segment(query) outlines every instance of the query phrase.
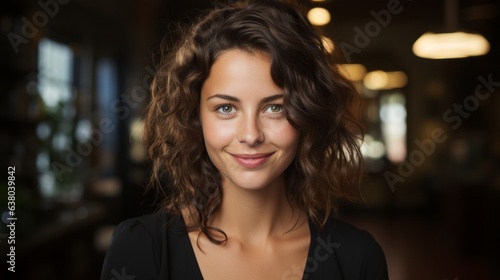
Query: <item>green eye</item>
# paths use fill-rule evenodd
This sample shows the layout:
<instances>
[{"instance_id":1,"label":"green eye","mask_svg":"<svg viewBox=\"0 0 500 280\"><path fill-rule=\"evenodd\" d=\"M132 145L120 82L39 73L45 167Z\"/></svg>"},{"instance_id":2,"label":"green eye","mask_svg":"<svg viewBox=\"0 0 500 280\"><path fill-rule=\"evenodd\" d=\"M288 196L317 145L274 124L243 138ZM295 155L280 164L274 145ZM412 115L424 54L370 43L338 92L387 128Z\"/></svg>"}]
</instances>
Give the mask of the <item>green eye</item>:
<instances>
[{"instance_id":1,"label":"green eye","mask_svg":"<svg viewBox=\"0 0 500 280\"><path fill-rule=\"evenodd\" d=\"M266 110L267 111L271 112L272 113L281 113L283 110L283 106L281 105L280 105L275 104L268 106Z\"/></svg>"},{"instance_id":2,"label":"green eye","mask_svg":"<svg viewBox=\"0 0 500 280\"><path fill-rule=\"evenodd\" d=\"M222 105L217 108L217 111L222 114L226 114L225 115L233 113L234 108L230 105Z\"/></svg>"}]
</instances>

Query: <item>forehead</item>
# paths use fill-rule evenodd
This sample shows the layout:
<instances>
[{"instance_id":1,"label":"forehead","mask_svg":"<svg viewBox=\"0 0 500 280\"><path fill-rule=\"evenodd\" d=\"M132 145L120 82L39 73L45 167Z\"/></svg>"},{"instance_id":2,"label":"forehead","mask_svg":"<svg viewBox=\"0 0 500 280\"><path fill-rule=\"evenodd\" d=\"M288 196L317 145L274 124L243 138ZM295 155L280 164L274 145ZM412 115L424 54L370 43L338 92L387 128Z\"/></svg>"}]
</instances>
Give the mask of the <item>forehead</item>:
<instances>
[{"instance_id":1,"label":"forehead","mask_svg":"<svg viewBox=\"0 0 500 280\"><path fill-rule=\"evenodd\" d=\"M236 95L247 94L253 95L268 94L275 94L283 90L274 83L271 74L271 60L269 55L264 52L251 52L244 50L236 49L232 49L222 52L216 59L211 67L209 75L202 87L202 95L220 93Z\"/></svg>"},{"instance_id":2,"label":"forehead","mask_svg":"<svg viewBox=\"0 0 500 280\"><path fill-rule=\"evenodd\" d=\"M214 68L240 67L245 66L269 68L270 69L271 60L270 56L267 52L261 51L256 51L244 49L236 48L232 48L230 49L221 51L217 55L211 67L211 71ZM232 70L238 70L237 68Z\"/></svg>"}]
</instances>

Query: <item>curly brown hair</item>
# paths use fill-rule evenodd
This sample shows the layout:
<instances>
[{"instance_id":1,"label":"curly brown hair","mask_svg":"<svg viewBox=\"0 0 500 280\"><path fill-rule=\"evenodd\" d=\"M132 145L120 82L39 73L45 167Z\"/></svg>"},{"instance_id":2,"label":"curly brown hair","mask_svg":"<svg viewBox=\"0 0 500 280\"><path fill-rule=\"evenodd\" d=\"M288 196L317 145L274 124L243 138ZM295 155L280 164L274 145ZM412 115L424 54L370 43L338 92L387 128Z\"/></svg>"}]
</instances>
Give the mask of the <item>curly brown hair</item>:
<instances>
[{"instance_id":1,"label":"curly brown hair","mask_svg":"<svg viewBox=\"0 0 500 280\"><path fill-rule=\"evenodd\" d=\"M145 119L145 138L152 161L151 186L163 194L162 207L171 212L180 213L181 209L190 209L194 222L190 230L200 230L213 242L218 244L225 242L214 237L213 230L226 235L220 229L209 227L208 222L218 210L222 200L221 176L207 155L199 116L201 87L208 76L212 64L224 50L239 49L251 52L265 52L271 57L271 75L275 84L284 89L284 110L287 121L299 132L299 143L295 159L285 172L287 194L290 203L303 210L316 225L322 227L330 215L336 211L341 200L352 200L356 198L363 171L363 160L359 147L362 132L351 107L358 96L351 82L339 73L337 61L323 46L322 37L308 21L298 6L280 1L267 1L247 0L213 10L187 29L176 46L163 57L152 86L152 97ZM168 188L162 185L160 180L166 173L171 180Z\"/></svg>"}]
</instances>

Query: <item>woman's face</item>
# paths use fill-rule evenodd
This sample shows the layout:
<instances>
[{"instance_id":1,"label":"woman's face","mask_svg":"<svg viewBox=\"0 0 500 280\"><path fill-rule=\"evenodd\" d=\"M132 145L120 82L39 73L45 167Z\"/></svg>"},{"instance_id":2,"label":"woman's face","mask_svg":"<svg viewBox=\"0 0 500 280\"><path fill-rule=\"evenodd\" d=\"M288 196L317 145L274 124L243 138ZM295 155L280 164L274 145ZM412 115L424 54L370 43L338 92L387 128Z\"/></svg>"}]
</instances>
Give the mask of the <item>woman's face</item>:
<instances>
[{"instance_id":1,"label":"woman's face","mask_svg":"<svg viewBox=\"0 0 500 280\"><path fill-rule=\"evenodd\" d=\"M222 177L223 186L231 185L248 190L265 188L279 179L283 179L283 173L293 160L297 152L298 132L288 123L283 110L283 90L275 84L271 77L270 66L271 61L267 54L258 52L252 53L237 49L233 49L224 52L218 56L211 68L209 76L203 85L201 92L200 115L206 149L211 160L220 172Z\"/></svg>"}]
</instances>

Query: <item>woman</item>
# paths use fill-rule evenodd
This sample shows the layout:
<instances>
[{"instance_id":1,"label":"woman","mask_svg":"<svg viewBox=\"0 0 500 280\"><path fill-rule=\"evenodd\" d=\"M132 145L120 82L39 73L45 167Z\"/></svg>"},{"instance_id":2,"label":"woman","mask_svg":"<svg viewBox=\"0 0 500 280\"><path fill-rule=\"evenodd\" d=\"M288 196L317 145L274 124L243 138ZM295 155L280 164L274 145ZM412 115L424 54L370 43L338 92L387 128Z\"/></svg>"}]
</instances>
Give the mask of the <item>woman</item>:
<instances>
[{"instance_id":1,"label":"woman","mask_svg":"<svg viewBox=\"0 0 500 280\"><path fill-rule=\"evenodd\" d=\"M236 279L387 279L387 271L383 252L372 236L332 217L340 201L353 199L361 178L362 162L357 137L359 130L350 109L356 94L351 84L339 74L335 63L323 46L321 38L296 6L278 1L254 1L241 2L212 11L189 29L171 53L163 60L152 87L153 94L146 118L145 134L153 162L152 184L164 197L161 210L153 214L125 221L118 226L104 263L102 279ZM159 180L167 173L172 182L168 189L163 189Z\"/></svg>"}]
</instances>

